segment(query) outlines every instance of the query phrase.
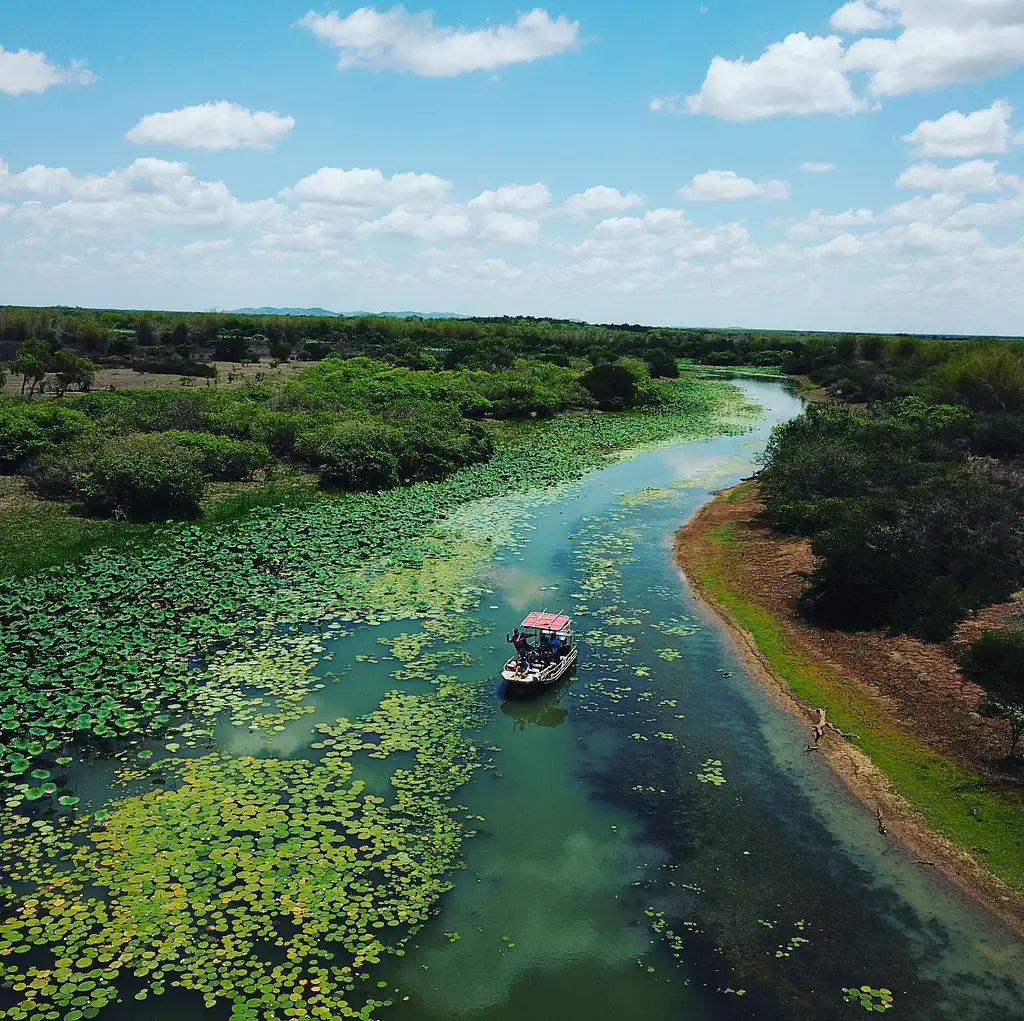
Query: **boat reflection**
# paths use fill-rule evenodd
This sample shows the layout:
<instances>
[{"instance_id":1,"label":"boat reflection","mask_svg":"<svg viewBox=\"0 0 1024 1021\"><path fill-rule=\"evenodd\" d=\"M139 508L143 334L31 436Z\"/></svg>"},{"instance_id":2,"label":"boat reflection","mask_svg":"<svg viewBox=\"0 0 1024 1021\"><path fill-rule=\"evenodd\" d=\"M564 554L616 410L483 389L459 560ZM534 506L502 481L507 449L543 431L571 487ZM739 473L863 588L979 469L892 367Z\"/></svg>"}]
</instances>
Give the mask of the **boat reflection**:
<instances>
[{"instance_id":1,"label":"boat reflection","mask_svg":"<svg viewBox=\"0 0 1024 1021\"><path fill-rule=\"evenodd\" d=\"M501 710L504 715L512 719L516 730L524 729L530 725L552 728L560 726L568 718L568 710L562 707L561 701L576 679L572 677L557 686L526 697L513 686L506 685Z\"/></svg>"}]
</instances>

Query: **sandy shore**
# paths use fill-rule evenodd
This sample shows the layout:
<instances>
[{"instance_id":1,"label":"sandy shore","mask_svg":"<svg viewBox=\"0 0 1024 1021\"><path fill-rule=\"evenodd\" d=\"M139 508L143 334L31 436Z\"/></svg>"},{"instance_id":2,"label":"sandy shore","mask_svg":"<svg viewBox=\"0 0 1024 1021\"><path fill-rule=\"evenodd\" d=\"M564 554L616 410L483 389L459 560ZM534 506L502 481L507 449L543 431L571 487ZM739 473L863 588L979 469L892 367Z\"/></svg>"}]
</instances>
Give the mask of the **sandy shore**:
<instances>
[{"instance_id":1,"label":"sandy shore","mask_svg":"<svg viewBox=\"0 0 1024 1021\"><path fill-rule=\"evenodd\" d=\"M937 872L964 897L993 916L1017 936L1024 937L1024 897L1010 889L963 850L929 828L925 819L897 792L864 751L851 742L828 730L818 745L818 751L871 813L864 825L877 825L878 812L888 835L904 846L919 866ZM813 726L818 718L817 709L800 700L732 611L717 598L707 583L709 563L721 559L722 541L713 537L723 529L742 527L751 517L751 500L726 500L721 493L676 534L675 560L698 595L713 608L731 632L752 671L778 704L808 724L808 745L813 744ZM804 640L802 632L813 631L804 624L796 628L782 615L776 615L788 637L809 660L837 667L834 657L823 660L821 644ZM736 577L728 577L729 590L759 606L765 604ZM842 662L844 676L877 697L878 689L852 671ZM772 583L770 567L758 563L758 588ZM779 567L788 577L778 581L793 586L791 563ZM828 633L827 644L833 647L847 637Z\"/></svg>"}]
</instances>

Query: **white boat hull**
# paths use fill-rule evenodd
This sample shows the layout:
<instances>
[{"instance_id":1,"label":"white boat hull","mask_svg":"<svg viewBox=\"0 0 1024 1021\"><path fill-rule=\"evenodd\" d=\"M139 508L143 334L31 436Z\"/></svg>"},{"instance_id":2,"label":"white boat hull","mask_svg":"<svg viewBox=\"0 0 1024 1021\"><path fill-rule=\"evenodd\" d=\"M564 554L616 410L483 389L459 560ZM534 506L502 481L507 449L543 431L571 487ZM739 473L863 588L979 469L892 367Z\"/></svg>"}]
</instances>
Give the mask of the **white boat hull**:
<instances>
[{"instance_id":1,"label":"white boat hull","mask_svg":"<svg viewBox=\"0 0 1024 1021\"><path fill-rule=\"evenodd\" d=\"M578 649L574 646L568 653L555 663L547 667L531 666L527 674L520 673L516 668L518 660L514 658L509 660L502 672L502 678L508 683L524 689L548 687L563 679L575 664L578 658Z\"/></svg>"}]
</instances>

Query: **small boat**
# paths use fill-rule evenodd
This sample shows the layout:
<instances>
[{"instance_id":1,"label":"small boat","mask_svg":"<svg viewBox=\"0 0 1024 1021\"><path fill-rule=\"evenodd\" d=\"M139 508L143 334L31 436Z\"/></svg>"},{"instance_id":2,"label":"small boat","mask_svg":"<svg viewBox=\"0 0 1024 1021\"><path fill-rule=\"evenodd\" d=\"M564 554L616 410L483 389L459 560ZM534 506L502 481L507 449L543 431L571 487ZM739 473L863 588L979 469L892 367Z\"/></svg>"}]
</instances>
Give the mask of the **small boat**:
<instances>
[{"instance_id":1,"label":"small boat","mask_svg":"<svg viewBox=\"0 0 1024 1021\"><path fill-rule=\"evenodd\" d=\"M563 679L575 665L578 658L578 651L571 619L566 615L532 612L517 629L523 640L522 651L517 646L517 654L505 664L502 676L509 686L521 690L546 688Z\"/></svg>"}]
</instances>

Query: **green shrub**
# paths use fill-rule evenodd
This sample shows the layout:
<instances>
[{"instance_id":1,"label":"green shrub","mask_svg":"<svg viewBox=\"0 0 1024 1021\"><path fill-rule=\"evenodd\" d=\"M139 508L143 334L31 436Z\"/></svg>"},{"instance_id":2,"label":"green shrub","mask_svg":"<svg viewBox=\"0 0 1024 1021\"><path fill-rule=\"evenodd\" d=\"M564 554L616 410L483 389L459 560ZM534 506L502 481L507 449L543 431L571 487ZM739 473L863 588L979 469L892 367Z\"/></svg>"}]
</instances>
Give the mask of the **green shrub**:
<instances>
[{"instance_id":1,"label":"green shrub","mask_svg":"<svg viewBox=\"0 0 1024 1021\"><path fill-rule=\"evenodd\" d=\"M197 452L201 457L201 466L206 475L217 481L242 481L250 479L258 471L267 469L271 463L270 451L264 444L252 441L239 440L203 432L170 431L163 434L183 447Z\"/></svg>"},{"instance_id":2,"label":"green shrub","mask_svg":"<svg viewBox=\"0 0 1024 1021\"><path fill-rule=\"evenodd\" d=\"M401 482L400 465L395 450L402 446L401 436L397 431L384 426L365 422L342 422L332 427L303 435L299 440L296 452L317 469L322 488L352 491L378 491L393 488Z\"/></svg>"},{"instance_id":3,"label":"green shrub","mask_svg":"<svg viewBox=\"0 0 1024 1021\"><path fill-rule=\"evenodd\" d=\"M165 436L154 434L141 434L109 439L98 453L92 470L78 479L78 487L88 510L98 516L118 518L136 522L177 519L191 519L200 516L206 478L201 467L202 454L184 447Z\"/></svg>"},{"instance_id":4,"label":"green shrub","mask_svg":"<svg viewBox=\"0 0 1024 1021\"><path fill-rule=\"evenodd\" d=\"M579 382L592 396L602 410L621 410L658 404L665 400L665 392L662 385L651 379L644 363L633 359L624 359L616 363L596 365L582 376Z\"/></svg>"},{"instance_id":5,"label":"green shrub","mask_svg":"<svg viewBox=\"0 0 1024 1021\"><path fill-rule=\"evenodd\" d=\"M26 477L41 498L48 500L59 500L76 498L80 493L80 478L92 471L98 453L104 441L95 433L87 433L76 441L47 451L29 463L25 470Z\"/></svg>"},{"instance_id":6,"label":"green shrub","mask_svg":"<svg viewBox=\"0 0 1024 1021\"><path fill-rule=\"evenodd\" d=\"M19 467L29 460L61 444L69 442L89 430L91 423L86 416L75 410L53 402L34 404L16 400L0 405L0 471L10 471Z\"/></svg>"}]
</instances>

